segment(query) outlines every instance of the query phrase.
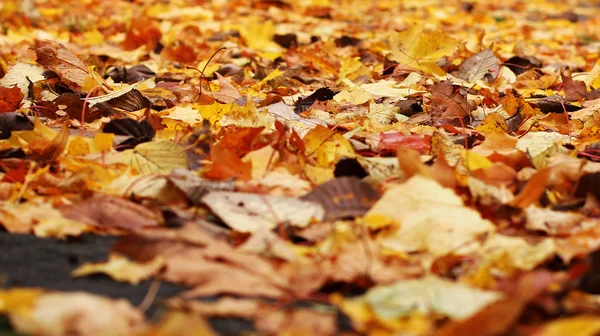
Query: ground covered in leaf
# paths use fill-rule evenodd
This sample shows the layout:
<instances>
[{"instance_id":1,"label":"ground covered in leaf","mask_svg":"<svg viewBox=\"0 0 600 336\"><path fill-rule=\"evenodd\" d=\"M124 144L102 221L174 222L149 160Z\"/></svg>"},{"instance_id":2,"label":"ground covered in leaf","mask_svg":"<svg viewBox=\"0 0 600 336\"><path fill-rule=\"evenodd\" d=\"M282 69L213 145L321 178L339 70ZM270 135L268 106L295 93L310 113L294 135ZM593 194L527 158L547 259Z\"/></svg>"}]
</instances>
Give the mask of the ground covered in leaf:
<instances>
[{"instance_id":1,"label":"ground covered in leaf","mask_svg":"<svg viewBox=\"0 0 600 336\"><path fill-rule=\"evenodd\" d=\"M600 330L600 271L600 152L600 6L593 1L455 1L265 0L243 1L206 0L62 1L4 0L0 5L0 278L0 331L40 335L499 335L597 335Z\"/></svg>"}]
</instances>

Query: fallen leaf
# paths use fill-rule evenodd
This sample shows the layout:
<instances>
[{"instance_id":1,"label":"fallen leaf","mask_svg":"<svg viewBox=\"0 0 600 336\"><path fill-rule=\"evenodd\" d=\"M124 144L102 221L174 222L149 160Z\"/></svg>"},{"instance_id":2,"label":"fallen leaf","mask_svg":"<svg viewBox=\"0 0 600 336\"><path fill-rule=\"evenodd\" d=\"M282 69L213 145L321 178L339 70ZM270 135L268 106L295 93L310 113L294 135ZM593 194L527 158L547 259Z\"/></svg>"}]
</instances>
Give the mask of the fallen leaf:
<instances>
[{"instance_id":1,"label":"fallen leaf","mask_svg":"<svg viewBox=\"0 0 600 336\"><path fill-rule=\"evenodd\" d=\"M399 63L422 71L428 74L444 75L444 71L435 62L440 58L452 54L458 45L458 41L451 37L440 31L436 31L426 32L422 25L413 25L408 29L399 33L393 32L390 39L391 53L389 58Z\"/></svg>"},{"instance_id":2,"label":"fallen leaf","mask_svg":"<svg viewBox=\"0 0 600 336\"><path fill-rule=\"evenodd\" d=\"M157 140L155 141L141 143L134 148L123 151L121 155L116 157L116 161L123 163L143 174L160 173L168 173L177 168L188 168L188 159L184 148L178 144L165 140Z\"/></svg>"},{"instance_id":3,"label":"fallen leaf","mask_svg":"<svg viewBox=\"0 0 600 336\"><path fill-rule=\"evenodd\" d=\"M531 205L524 209L526 217L525 229L545 232L550 235L561 235L573 233L577 231L581 228L581 225L585 218L582 214L577 213L556 211L549 209L542 208Z\"/></svg>"},{"instance_id":4,"label":"fallen leaf","mask_svg":"<svg viewBox=\"0 0 600 336\"><path fill-rule=\"evenodd\" d=\"M78 90L85 86L86 82L91 75L86 66L83 62L63 45L59 42L47 40L39 41L39 43L35 49L37 60L39 64L56 72L69 87L74 90Z\"/></svg>"},{"instance_id":5,"label":"fallen leaf","mask_svg":"<svg viewBox=\"0 0 600 336\"><path fill-rule=\"evenodd\" d=\"M537 331L531 334L537 336L555 336L566 335L575 333L582 336L590 336L597 335L600 330L600 320L595 316L590 316L583 315L579 316L562 318L544 325Z\"/></svg>"},{"instance_id":6,"label":"fallen leaf","mask_svg":"<svg viewBox=\"0 0 600 336\"><path fill-rule=\"evenodd\" d=\"M439 256L454 252L474 241L479 236L492 232L496 229L491 222L482 218L479 213L463 205L462 200L450 189L444 188L436 182L416 174L403 184L397 185L387 190L382 197L365 216L365 222L378 221L382 217L401 226L389 236L382 239L383 246L392 250L409 252L426 251L435 256Z\"/></svg>"},{"instance_id":7,"label":"fallen leaf","mask_svg":"<svg viewBox=\"0 0 600 336\"><path fill-rule=\"evenodd\" d=\"M227 223L227 225L240 232L253 232L263 227L271 229L275 227L280 223L287 221L294 226L305 227L314 221L319 221L323 219L325 212L321 205L313 202L300 200L295 198L235 192L212 191L201 199L212 211Z\"/></svg>"},{"instance_id":8,"label":"fallen leaf","mask_svg":"<svg viewBox=\"0 0 600 336\"><path fill-rule=\"evenodd\" d=\"M75 277L81 277L100 273L105 274L117 281L122 282L126 282L135 285L157 274L164 266L164 261L160 256L153 259L152 261L144 263L135 263L124 257L117 254L110 254L108 261L99 263L86 263L73 270L71 274Z\"/></svg>"},{"instance_id":9,"label":"fallen leaf","mask_svg":"<svg viewBox=\"0 0 600 336\"><path fill-rule=\"evenodd\" d=\"M47 78L43 75L44 69L38 66L31 64L22 62L18 62L14 64L0 81L0 85L6 88L11 88L16 85L21 91L24 97L28 97L30 93L29 90L30 84L45 80Z\"/></svg>"},{"instance_id":10,"label":"fallen leaf","mask_svg":"<svg viewBox=\"0 0 600 336\"><path fill-rule=\"evenodd\" d=\"M0 311L7 314L15 330L21 333L57 336L69 334L106 336L111 335L130 335L142 332L147 326L143 314L124 299L115 300L81 292L67 293L50 292L44 293L38 290L34 292L30 289L16 289L4 290L0 292Z\"/></svg>"},{"instance_id":11,"label":"fallen leaf","mask_svg":"<svg viewBox=\"0 0 600 336\"><path fill-rule=\"evenodd\" d=\"M309 201L315 203L321 204L325 212L325 219L329 220L334 219L363 216L379 198L380 194L371 186L367 183L361 181L357 178L349 177L339 177L322 184L315 188L309 193L301 197L302 200Z\"/></svg>"},{"instance_id":12,"label":"fallen leaf","mask_svg":"<svg viewBox=\"0 0 600 336\"><path fill-rule=\"evenodd\" d=\"M498 59L490 49L486 49L470 57L463 62L459 68L459 70L456 74L456 77L463 79L469 82L474 82L485 79L488 83L492 83L498 76L500 71L500 65Z\"/></svg>"},{"instance_id":13,"label":"fallen leaf","mask_svg":"<svg viewBox=\"0 0 600 336\"><path fill-rule=\"evenodd\" d=\"M72 206L64 207L61 211L65 217L93 225L97 226L104 229L118 229L133 230L148 227L157 226L158 222L156 214L142 206L125 199L102 195L97 195Z\"/></svg>"},{"instance_id":14,"label":"fallen leaf","mask_svg":"<svg viewBox=\"0 0 600 336\"><path fill-rule=\"evenodd\" d=\"M485 291L448 281L431 275L424 278L412 280L402 280L390 285L374 287L367 292L363 298L379 318L386 319L397 319L414 313L429 314L435 312L459 321L468 318L490 304L502 298L501 292Z\"/></svg>"},{"instance_id":15,"label":"fallen leaf","mask_svg":"<svg viewBox=\"0 0 600 336\"><path fill-rule=\"evenodd\" d=\"M234 294L244 296L261 296L273 298L281 297L288 285L288 281L276 271L270 263L257 256L236 251L226 243L216 240L192 224L178 229L148 229L141 231L139 235L128 236L120 240L114 247L115 252L131 257L139 262L147 262L159 256L164 259L166 267L160 278L165 280L194 287L189 291L184 293L184 297L212 296L219 294Z\"/></svg>"},{"instance_id":16,"label":"fallen leaf","mask_svg":"<svg viewBox=\"0 0 600 336\"><path fill-rule=\"evenodd\" d=\"M6 112L13 111L19 108L19 106L24 97L24 95L16 84L11 88L0 87L0 112Z\"/></svg>"}]
</instances>

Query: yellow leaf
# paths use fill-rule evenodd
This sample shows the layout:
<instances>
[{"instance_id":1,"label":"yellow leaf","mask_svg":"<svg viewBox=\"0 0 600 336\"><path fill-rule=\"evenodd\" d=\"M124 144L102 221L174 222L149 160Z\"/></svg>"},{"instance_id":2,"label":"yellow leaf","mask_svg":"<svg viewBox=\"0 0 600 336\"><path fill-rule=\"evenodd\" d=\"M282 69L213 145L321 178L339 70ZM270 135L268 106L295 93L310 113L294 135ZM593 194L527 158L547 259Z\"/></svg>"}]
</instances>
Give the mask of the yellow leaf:
<instances>
[{"instance_id":1,"label":"yellow leaf","mask_svg":"<svg viewBox=\"0 0 600 336\"><path fill-rule=\"evenodd\" d=\"M495 228L493 224L487 220L482 218L478 212L465 206L461 198L451 189L443 187L435 181L416 174L404 183L392 187L386 191L382 197L367 213L365 220L369 221L371 216L386 216L399 225L399 229L381 241L384 246L392 250L406 252L426 251L435 256L441 256L452 252L456 253L470 243L476 244L476 238L484 234L493 232Z\"/></svg>"},{"instance_id":2,"label":"yellow leaf","mask_svg":"<svg viewBox=\"0 0 600 336\"><path fill-rule=\"evenodd\" d=\"M94 137L92 143L92 150L95 152L109 152L112 148L115 135L112 133L97 133Z\"/></svg>"},{"instance_id":3,"label":"yellow leaf","mask_svg":"<svg viewBox=\"0 0 600 336\"><path fill-rule=\"evenodd\" d=\"M566 335L589 336L594 336L600 334L600 318L597 316L588 316L584 315L582 316L577 316L559 319L542 326L533 336L562 336Z\"/></svg>"},{"instance_id":4,"label":"yellow leaf","mask_svg":"<svg viewBox=\"0 0 600 336\"><path fill-rule=\"evenodd\" d=\"M73 156L86 155L90 153L91 149L87 139L82 137L76 137L68 143L67 147L67 151L69 155Z\"/></svg>"},{"instance_id":5,"label":"yellow leaf","mask_svg":"<svg viewBox=\"0 0 600 336\"><path fill-rule=\"evenodd\" d=\"M592 69L584 79L584 83L585 83L587 87L591 87L598 88L600 85L600 60L598 60Z\"/></svg>"},{"instance_id":6,"label":"yellow leaf","mask_svg":"<svg viewBox=\"0 0 600 336\"><path fill-rule=\"evenodd\" d=\"M355 157L356 154L352 145L344 136L321 125L317 125L317 126L307 133L307 134L304 138L305 149L306 149L305 155L310 156L316 159L318 164L323 167L331 167L340 159L346 157Z\"/></svg>"},{"instance_id":7,"label":"yellow leaf","mask_svg":"<svg viewBox=\"0 0 600 336\"><path fill-rule=\"evenodd\" d=\"M202 118L207 119L213 125L221 119L223 115L227 113L231 108L231 104L224 104L214 103L210 105L202 105L194 104L194 108L200 112Z\"/></svg>"},{"instance_id":8,"label":"yellow leaf","mask_svg":"<svg viewBox=\"0 0 600 336\"><path fill-rule=\"evenodd\" d=\"M27 314L34 306L37 299L43 294L43 290L34 288L19 288L21 289L0 290L0 313L23 314Z\"/></svg>"},{"instance_id":9,"label":"yellow leaf","mask_svg":"<svg viewBox=\"0 0 600 336\"><path fill-rule=\"evenodd\" d=\"M275 27L272 21L267 21L263 23L259 22L249 22L240 29L240 33L246 42L246 43L251 49L259 51L267 51L276 52L281 50L281 47L272 40L275 33Z\"/></svg>"},{"instance_id":10,"label":"yellow leaf","mask_svg":"<svg viewBox=\"0 0 600 336\"><path fill-rule=\"evenodd\" d=\"M344 103L344 102L353 104L354 105L360 105L365 103L373 99L372 95L368 92L360 88L356 88L351 90L345 90L339 93L334 96L334 101L340 104Z\"/></svg>"},{"instance_id":11,"label":"yellow leaf","mask_svg":"<svg viewBox=\"0 0 600 336\"><path fill-rule=\"evenodd\" d=\"M80 266L71 273L75 277L80 277L100 273L106 274L115 280L121 282L126 282L135 285L145 280L158 273L165 265L165 261L160 255L150 261L143 263L138 263L130 260L120 255L114 254L110 254L108 262L94 263L86 263Z\"/></svg>"},{"instance_id":12,"label":"yellow leaf","mask_svg":"<svg viewBox=\"0 0 600 336\"><path fill-rule=\"evenodd\" d=\"M9 141L12 145L17 147L21 147L31 143L35 140L40 139L46 139L50 140L55 138L58 133L42 123L39 118L36 117L34 121L34 129L30 131L12 131Z\"/></svg>"},{"instance_id":13,"label":"yellow leaf","mask_svg":"<svg viewBox=\"0 0 600 336\"><path fill-rule=\"evenodd\" d=\"M493 133L491 132L500 133L508 133L508 127L506 122L504 118L498 113L489 113L483 120L476 128L477 131L484 133Z\"/></svg>"},{"instance_id":14,"label":"yellow leaf","mask_svg":"<svg viewBox=\"0 0 600 336\"><path fill-rule=\"evenodd\" d=\"M446 73L435 63L440 57L451 55L458 46L458 41L444 33L440 31L425 32L423 26L419 25L415 25L407 30L399 33L395 32L391 35L390 43L392 49L390 59L396 61L402 65L409 66L422 71L428 74L444 75Z\"/></svg>"},{"instance_id":15,"label":"yellow leaf","mask_svg":"<svg viewBox=\"0 0 600 336\"><path fill-rule=\"evenodd\" d=\"M186 313L178 311L169 311L163 315L158 323L142 335L145 336L178 336L182 335L191 336L214 336L216 335L211 329L210 325L200 316L192 312Z\"/></svg>"},{"instance_id":16,"label":"yellow leaf","mask_svg":"<svg viewBox=\"0 0 600 336\"><path fill-rule=\"evenodd\" d=\"M65 218L57 217L53 217L51 218L45 218L32 228L34 233L37 237L65 239L68 236L76 237L86 232L90 229L86 224Z\"/></svg>"},{"instance_id":17,"label":"yellow leaf","mask_svg":"<svg viewBox=\"0 0 600 336\"><path fill-rule=\"evenodd\" d=\"M257 84L259 84L259 86L261 86L267 82L275 78L282 76L284 73L277 68L271 72Z\"/></svg>"},{"instance_id":18,"label":"yellow leaf","mask_svg":"<svg viewBox=\"0 0 600 336\"><path fill-rule=\"evenodd\" d=\"M191 126L194 126L202 121L202 117L199 111L192 106L177 106L170 109L161 112L165 113L169 113L164 117L167 118L176 120L180 120Z\"/></svg>"},{"instance_id":19,"label":"yellow leaf","mask_svg":"<svg viewBox=\"0 0 600 336\"><path fill-rule=\"evenodd\" d=\"M237 104L233 104L228 112L221 117L220 124L221 126L234 125L241 127L260 127L262 126L268 129L270 128L275 119L275 118L266 111L258 111L251 96L246 98L246 105L242 106Z\"/></svg>"},{"instance_id":20,"label":"yellow leaf","mask_svg":"<svg viewBox=\"0 0 600 336\"><path fill-rule=\"evenodd\" d=\"M468 170L473 171L480 169L485 169L490 167L494 164L483 155L476 153L472 151L463 151L462 154L463 160Z\"/></svg>"},{"instance_id":21,"label":"yellow leaf","mask_svg":"<svg viewBox=\"0 0 600 336\"><path fill-rule=\"evenodd\" d=\"M359 76L370 76L370 70L360 61L360 57L351 58L343 59L340 67L338 83L347 78L353 80Z\"/></svg>"}]
</instances>

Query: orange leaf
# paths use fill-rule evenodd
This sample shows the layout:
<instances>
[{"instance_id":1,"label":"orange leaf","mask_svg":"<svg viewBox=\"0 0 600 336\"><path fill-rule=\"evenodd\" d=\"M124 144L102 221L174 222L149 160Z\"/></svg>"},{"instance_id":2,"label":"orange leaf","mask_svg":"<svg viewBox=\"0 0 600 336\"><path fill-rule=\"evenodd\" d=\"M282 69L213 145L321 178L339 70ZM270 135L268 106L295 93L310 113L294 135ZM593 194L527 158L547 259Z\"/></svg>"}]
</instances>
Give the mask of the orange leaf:
<instances>
[{"instance_id":1,"label":"orange leaf","mask_svg":"<svg viewBox=\"0 0 600 336\"><path fill-rule=\"evenodd\" d=\"M523 189L510 203L510 205L521 208L525 208L536 201L541 197L544 192L546 188L546 183L548 182L550 175L550 169L548 168L538 169L538 171L529 181Z\"/></svg>"},{"instance_id":2,"label":"orange leaf","mask_svg":"<svg viewBox=\"0 0 600 336\"><path fill-rule=\"evenodd\" d=\"M16 84L11 88L0 87L0 112L7 112L16 110L19 106L20 102L23 100L24 96L22 92Z\"/></svg>"}]
</instances>

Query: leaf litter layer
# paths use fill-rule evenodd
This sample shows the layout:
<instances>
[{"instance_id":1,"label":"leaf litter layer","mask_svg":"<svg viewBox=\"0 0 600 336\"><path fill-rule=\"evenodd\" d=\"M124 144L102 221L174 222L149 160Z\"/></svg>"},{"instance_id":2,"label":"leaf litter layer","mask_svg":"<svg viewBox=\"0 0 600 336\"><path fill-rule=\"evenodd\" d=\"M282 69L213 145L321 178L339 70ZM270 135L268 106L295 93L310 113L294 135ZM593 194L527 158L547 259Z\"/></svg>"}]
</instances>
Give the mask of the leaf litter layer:
<instances>
[{"instance_id":1,"label":"leaf litter layer","mask_svg":"<svg viewBox=\"0 0 600 336\"><path fill-rule=\"evenodd\" d=\"M214 319L241 319L253 325L250 332L262 335L502 335L594 335L600 331L600 310L596 302L600 237L600 48L597 29L600 6L588 1L557 2L288 0L224 1L6 1L0 6L0 227L8 233L72 242L82 235L112 236L118 240L107 254L84 260L64 280L102 275L122 284L151 283L141 303L83 292L61 292L64 286L14 287L0 289L0 309L16 332L46 335L215 335ZM181 292L156 299L162 282L180 286ZM144 314L152 304L162 308L149 319Z\"/></svg>"}]
</instances>

